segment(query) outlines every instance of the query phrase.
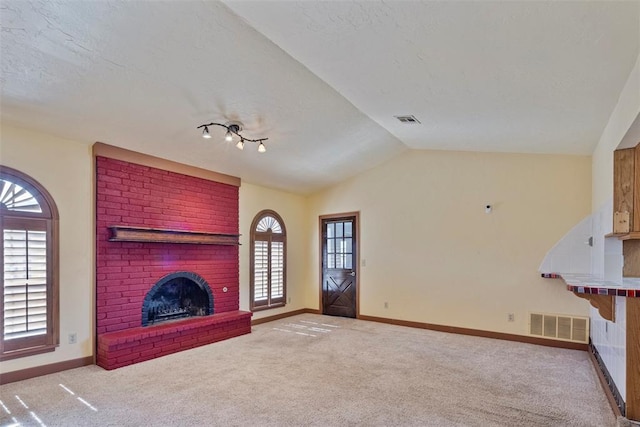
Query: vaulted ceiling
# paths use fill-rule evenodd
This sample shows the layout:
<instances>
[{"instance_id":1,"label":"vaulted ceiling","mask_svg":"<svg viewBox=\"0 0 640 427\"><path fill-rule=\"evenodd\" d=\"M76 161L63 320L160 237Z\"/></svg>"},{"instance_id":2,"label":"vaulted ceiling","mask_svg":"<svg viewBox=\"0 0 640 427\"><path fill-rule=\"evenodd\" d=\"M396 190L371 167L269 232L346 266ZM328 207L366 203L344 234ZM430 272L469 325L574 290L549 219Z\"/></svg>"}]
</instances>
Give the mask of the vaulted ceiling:
<instances>
[{"instance_id":1,"label":"vaulted ceiling","mask_svg":"<svg viewBox=\"0 0 640 427\"><path fill-rule=\"evenodd\" d=\"M150 2L98 1L34 2L7 0L0 3L1 121L90 144L98 141L241 177L246 181L305 195L373 167L409 148L508 152L592 154L640 50L640 2L542 2L226 1ZM268 137L266 154L259 154L253 144L241 151L223 140L223 128L211 128L213 139L204 140L196 126L213 121L224 123L231 120L242 121L246 138ZM420 123L402 124L396 115L414 115Z\"/></svg>"}]
</instances>

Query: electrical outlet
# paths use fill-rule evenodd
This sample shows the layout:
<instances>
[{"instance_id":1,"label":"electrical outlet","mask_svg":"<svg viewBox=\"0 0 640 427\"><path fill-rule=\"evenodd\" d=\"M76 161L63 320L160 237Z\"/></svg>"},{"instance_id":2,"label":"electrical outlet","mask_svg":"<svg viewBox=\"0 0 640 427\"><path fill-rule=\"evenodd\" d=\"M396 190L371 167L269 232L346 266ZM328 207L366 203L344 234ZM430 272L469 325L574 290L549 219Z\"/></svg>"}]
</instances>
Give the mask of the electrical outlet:
<instances>
[{"instance_id":1,"label":"electrical outlet","mask_svg":"<svg viewBox=\"0 0 640 427\"><path fill-rule=\"evenodd\" d=\"M77 342L77 333L73 332L68 334L68 343L71 344L76 344Z\"/></svg>"},{"instance_id":2,"label":"electrical outlet","mask_svg":"<svg viewBox=\"0 0 640 427\"><path fill-rule=\"evenodd\" d=\"M508 313L508 320L509 322L513 322L515 321L515 317L514 313Z\"/></svg>"},{"instance_id":3,"label":"electrical outlet","mask_svg":"<svg viewBox=\"0 0 640 427\"><path fill-rule=\"evenodd\" d=\"M389 306L388 302L384 302L384 308L387 309L389 308Z\"/></svg>"}]
</instances>

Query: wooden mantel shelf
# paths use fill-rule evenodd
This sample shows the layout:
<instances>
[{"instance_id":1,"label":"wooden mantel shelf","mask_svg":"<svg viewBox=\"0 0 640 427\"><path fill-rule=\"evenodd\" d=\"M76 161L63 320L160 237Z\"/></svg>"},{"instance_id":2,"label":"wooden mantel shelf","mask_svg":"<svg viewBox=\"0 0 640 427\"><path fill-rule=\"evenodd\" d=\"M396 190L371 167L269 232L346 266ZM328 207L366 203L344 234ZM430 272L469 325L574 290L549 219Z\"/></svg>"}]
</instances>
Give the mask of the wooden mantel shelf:
<instances>
[{"instance_id":1,"label":"wooden mantel shelf","mask_svg":"<svg viewBox=\"0 0 640 427\"><path fill-rule=\"evenodd\" d=\"M239 234L228 234L181 230L160 229L126 226L115 225L107 227L111 230L109 241L120 242L132 242L165 243L196 244L203 245L239 245Z\"/></svg>"}]
</instances>

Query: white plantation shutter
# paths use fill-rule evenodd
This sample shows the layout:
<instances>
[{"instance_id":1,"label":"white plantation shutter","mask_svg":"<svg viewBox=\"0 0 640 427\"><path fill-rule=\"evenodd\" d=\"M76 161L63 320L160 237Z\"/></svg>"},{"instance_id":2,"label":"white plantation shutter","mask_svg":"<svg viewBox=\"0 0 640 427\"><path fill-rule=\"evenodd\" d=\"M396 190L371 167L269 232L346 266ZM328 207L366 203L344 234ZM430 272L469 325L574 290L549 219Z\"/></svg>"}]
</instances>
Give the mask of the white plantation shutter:
<instances>
[{"instance_id":1,"label":"white plantation shutter","mask_svg":"<svg viewBox=\"0 0 640 427\"><path fill-rule=\"evenodd\" d=\"M7 340L45 334L47 330L47 250L46 231L19 230L5 229L3 233L4 273L4 324L3 339Z\"/></svg>"},{"instance_id":2,"label":"white plantation shutter","mask_svg":"<svg viewBox=\"0 0 640 427\"><path fill-rule=\"evenodd\" d=\"M20 212L43 213L42 208L33 194L26 189L12 181L0 179L0 202L7 210Z\"/></svg>"},{"instance_id":3,"label":"white plantation shutter","mask_svg":"<svg viewBox=\"0 0 640 427\"><path fill-rule=\"evenodd\" d=\"M268 276L269 271L268 254L268 241L256 241L254 245L254 261L255 265L254 270L254 301L267 301L268 297L268 289L269 285Z\"/></svg>"},{"instance_id":4,"label":"white plantation shutter","mask_svg":"<svg viewBox=\"0 0 640 427\"><path fill-rule=\"evenodd\" d=\"M284 293L284 242L271 242L271 298L274 299L283 297Z\"/></svg>"},{"instance_id":5,"label":"white plantation shutter","mask_svg":"<svg viewBox=\"0 0 640 427\"><path fill-rule=\"evenodd\" d=\"M263 211L254 218L251 231L251 292L251 310L283 306L286 301L286 234L283 222L277 213L270 211Z\"/></svg>"}]
</instances>

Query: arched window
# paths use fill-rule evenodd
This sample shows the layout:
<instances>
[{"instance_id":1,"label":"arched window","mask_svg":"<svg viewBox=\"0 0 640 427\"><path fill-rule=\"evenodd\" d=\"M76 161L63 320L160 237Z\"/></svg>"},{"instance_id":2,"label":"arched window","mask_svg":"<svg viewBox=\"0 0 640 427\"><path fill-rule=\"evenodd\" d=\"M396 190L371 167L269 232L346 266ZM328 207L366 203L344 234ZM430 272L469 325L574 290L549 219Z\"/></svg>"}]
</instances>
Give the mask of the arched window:
<instances>
[{"instance_id":1,"label":"arched window","mask_svg":"<svg viewBox=\"0 0 640 427\"><path fill-rule=\"evenodd\" d=\"M250 291L250 306L252 311L284 306L286 302L286 232L284 224L280 216L272 210L263 210L253 220L251 228L250 271L251 280Z\"/></svg>"},{"instance_id":2,"label":"arched window","mask_svg":"<svg viewBox=\"0 0 640 427\"><path fill-rule=\"evenodd\" d=\"M0 258L2 262L0 281L3 285L3 291L0 295L0 305L2 309L2 315L0 319L0 360L8 359L51 351L59 344L58 259L58 212L51 196L38 182L18 171L8 167L0 166L0 225L3 243L0 247Z\"/></svg>"}]
</instances>

